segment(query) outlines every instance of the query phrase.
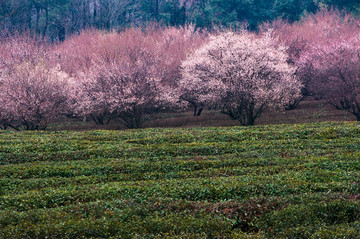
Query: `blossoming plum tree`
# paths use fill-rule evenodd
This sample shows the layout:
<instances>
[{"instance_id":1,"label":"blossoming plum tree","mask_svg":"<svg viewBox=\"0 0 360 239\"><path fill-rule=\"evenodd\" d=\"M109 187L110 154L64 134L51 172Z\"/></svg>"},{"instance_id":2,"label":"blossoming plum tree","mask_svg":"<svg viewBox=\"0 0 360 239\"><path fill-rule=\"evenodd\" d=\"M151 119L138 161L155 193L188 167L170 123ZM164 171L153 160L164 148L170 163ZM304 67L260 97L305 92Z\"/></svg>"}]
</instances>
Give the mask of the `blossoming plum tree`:
<instances>
[{"instance_id":1,"label":"blossoming plum tree","mask_svg":"<svg viewBox=\"0 0 360 239\"><path fill-rule=\"evenodd\" d=\"M317 60L315 56L316 55L321 52L326 51L325 48L331 49L333 46L335 50L338 44L345 39L347 41L360 31L360 25L358 20L351 14L345 12L341 12L337 10L331 10L323 9L315 14L311 14L306 16L299 22L291 24L280 20L271 23L264 24L261 29L266 30L270 28L274 29L272 33L279 44L286 44L289 57L289 62L295 65L298 69L296 74L302 82L304 86L303 91L303 96L307 96L310 95L316 98L320 98L319 92L326 88L320 83L321 79L317 77L316 69L312 66ZM298 103L303 97L296 102ZM341 54L337 56L341 58ZM315 49L319 50L317 53Z\"/></svg>"},{"instance_id":2,"label":"blossoming plum tree","mask_svg":"<svg viewBox=\"0 0 360 239\"><path fill-rule=\"evenodd\" d=\"M67 75L56 68L49 67L44 63L39 62L35 65L27 63L23 63L11 69L11 72L4 73L1 80L2 87L2 95L7 103L7 112L15 125L9 124L18 129L21 127L27 130L42 130L46 128L48 124L63 114L66 114L68 95L68 80Z\"/></svg>"},{"instance_id":3,"label":"blossoming plum tree","mask_svg":"<svg viewBox=\"0 0 360 239\"><path fill-rule=\"evenodd\" d=\"M199 102L206 104L221 105L222 109L221 112L228 115L232 118L240 121L241 125L253 125L255 121L265 109L271 106L276 107L282 107L289 102L299 96L302 85L294 76L296 68L287 62L288 57L285 47L274 44L273 40L269 35L259 36L245 31L240 34L231 32L227 32L211 36L209 42L197 50L186 60L182 64L183 71L182 72L183 78L181 82L183 92L190 95Z\"/></svg>"},{"instance_id":4,"label":"blossoming plum tree","mask_svg":"<svg viewBox=\"0 0 360 239\"><path fill-rule=\"evenodd\" d=\"M13 35L6 38L0 44L0 100L1 102L0 113L2 128L11 127L18 129L34 130L45 129L50 122L62 115L66 113L67 108L68 90L68 76L52 63L45 45L28 36Z\"/></svg>"},{"instance_id":5,"label":"blossoming plum tree","mask_svg":"<svg viewBox=\"0 0 360 239\"><path fill-rule=\"evenodd\" d=\"M353 114L360 120L360 102L358 92L360 82L358 66L360 63L359 57L360 53L359 47L360 43L360 27L359 20L352 15L335 10L323 10L315 14L307 16L300 23L289 24L282 22L276 22L270 26L276 28L273 32L276 36L279 42L284 42L288 47L288 52L290 56L290 60L298 67L297 75L301 80L305 87L305 94L313 96L318 99L324 99L329 103L339 109L348 111Z\"/></svg>"},{"instance_id":6,"label":"blossoming plum tree","mask_svg":"<svg viewBox=\"0 0 360 239\"><path fill-rule=\"evenodd\" d=\"M181 76L180 71L181 60L185 58L187 50L195 45L199 38L193 28L174 28L158 29L150 27L144 31L137 29L129 29L120 33L104 33L96 31L89 31L66 41L59 47L58 54L62 68L77 79L74 86L73 111L75 115L91 117L96 124L105 124L114 118L120 119L129 128L139 128L144 121L145 114L154 112L158 110L173 108L180 104L178 97L178 81ZM88 47L82 47L86 41Z\"/></svg>"},{"instance_id":7,"label":"blossoming plum tree","mask_svg":"<svg viewBox=\"0 0 360 239\"><path fill-rule=\"evenodd\" d=\"M311 91L319 98L325 99L329 103L338 109L347 111L351 113L360 121L360 71L359 67L360 63L360 33L358 32L350 36L343 35L342 37L325 40L312 45L310 51L303 55L300 60L300 64L302 64L309 69L309 74L312 76Z\"/></svg>"},{"instance_id":8,"label":"blossoming plum tree","mask_svg":"<svg viewBox=\"0 0 360 239\"><path fill-rule=\"evenodd\" d=\"M122 119L125 125L130 128L136 128L140 127L144 120L143 116L147 111L151 111L160 106L161 92L160 79L156 77L155 71L157 56L154 52L159 47L153 39L147 37L144 33L139 30L130 29L119 34L113 33L104 34L100 36L100 43L96 51L96 55L91 60L91 64L88 69L80 74L78 88L79 93L76 99L76 104L77 114L90 116L96 123L101 124L107 123L110 119L116 117Z\"/></svg>"}]
</instances>

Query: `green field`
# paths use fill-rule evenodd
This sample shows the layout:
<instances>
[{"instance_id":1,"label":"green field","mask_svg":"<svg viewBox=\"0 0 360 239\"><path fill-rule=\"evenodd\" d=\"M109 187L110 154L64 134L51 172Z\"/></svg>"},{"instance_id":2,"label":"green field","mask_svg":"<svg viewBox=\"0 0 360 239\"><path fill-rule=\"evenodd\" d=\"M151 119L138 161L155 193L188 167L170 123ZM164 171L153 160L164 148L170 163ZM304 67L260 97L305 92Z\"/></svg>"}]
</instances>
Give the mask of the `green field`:
<instances>
[{"instance_id":1,"label":"green field","mask_svg":"<svg viewBox=\"0 0 360 239\"><path fill-rule=\"evenodd\" d=\"M169 238L360 238L360 124L356 122L322 123L244 127L168 129L147 129L120 131L87 131L83 132L67 131L20 132L0 131L0 238Z\"/></svg>"}]
</instances>

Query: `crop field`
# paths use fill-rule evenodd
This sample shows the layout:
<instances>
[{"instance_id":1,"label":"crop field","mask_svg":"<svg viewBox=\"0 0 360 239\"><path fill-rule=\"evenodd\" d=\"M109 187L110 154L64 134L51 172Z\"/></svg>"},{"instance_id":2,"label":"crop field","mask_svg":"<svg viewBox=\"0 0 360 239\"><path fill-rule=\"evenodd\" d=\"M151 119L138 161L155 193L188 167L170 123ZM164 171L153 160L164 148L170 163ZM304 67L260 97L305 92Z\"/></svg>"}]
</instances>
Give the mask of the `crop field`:
<instances>
[{"instance_id":1,"label":"crop field","mask_svg":"<svg viewBox=\"0 0 360 239\"><path fill-rule=\"evenodd\" d=\"M49 131L27 132L0 131L0 238L286 238L360 238L360 125L356 122L324 122L304 124L243 127L155 128L121 131Z\"/></svg>"}]
</instances>

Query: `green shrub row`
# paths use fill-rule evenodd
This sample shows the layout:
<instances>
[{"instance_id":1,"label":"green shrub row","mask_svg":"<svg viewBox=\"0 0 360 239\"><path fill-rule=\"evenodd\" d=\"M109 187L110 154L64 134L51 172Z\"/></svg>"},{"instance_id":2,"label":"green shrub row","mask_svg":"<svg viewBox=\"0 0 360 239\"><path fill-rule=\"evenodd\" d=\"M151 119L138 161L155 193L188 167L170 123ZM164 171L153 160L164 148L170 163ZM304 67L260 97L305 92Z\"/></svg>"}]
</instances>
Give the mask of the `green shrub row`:
<instances>
[{"instance_id":1,"label":"green shrub row","mask_svg":"<svg viewBox=\"0 0 360 239\"><path fill-rule=\"evenodd\" d=\"M0 238L277 238L356 238L360 233L360 128L358 123L328 123L247 127L175 129L151 129L120 131L56 132L45 131L33 132L22 132L0 131Z\"/></svg>"}]
</instances>

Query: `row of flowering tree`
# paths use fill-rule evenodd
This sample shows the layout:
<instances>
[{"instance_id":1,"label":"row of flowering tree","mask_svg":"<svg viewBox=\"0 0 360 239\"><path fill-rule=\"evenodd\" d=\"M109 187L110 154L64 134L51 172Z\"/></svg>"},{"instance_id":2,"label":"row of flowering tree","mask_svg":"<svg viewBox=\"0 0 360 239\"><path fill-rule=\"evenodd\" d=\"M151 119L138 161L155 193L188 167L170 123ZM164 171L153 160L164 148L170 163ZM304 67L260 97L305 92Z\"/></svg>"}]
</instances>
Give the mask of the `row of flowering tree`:
<instances>
[{"instance_id":1,"label":"row of flowering tree","mask_svg":"<svg viewBox=\"0 0 360 239\"><path fill-rule=\"evenodd\" d=\"M97 31L87 31L58 45L45 44L28 37L17 35L8 37L1 42L1 66L0 91L2 104L0 115L2 128L11 127L17 129L45 129L48 123L64 115L93 119L96 124L106 124L112 119L119 119L129 128L139 128L144 121L145 114L164 110L175 110L184 109L189 102L195 107L219 105L222 112L238 120L244 125L252 125L257 117L268 107L273 106L281 107L299 95L301 84L294 75L295 67L287 63L286 47L275 43L270 35L262 36L244 31L239 33L227 32L213 34L197 32L193 27L158 29L150 26L147 30L130 29L120 33L109 33Z\"/></svg>"},{"instance_id":2,"label":"row of flowering tree","mask_svg":"<svg viewBox=\"0 0 360 239\"><path fill-rule=\"evenodd\" d=\"M17 129L45 129L49 123L64 115L91 119L97 124L105 124L114 119L118 119L129 128L138 128L143 124L146 114L167 110L184 110L190 103L194 108L194 114L199 115L205 106L211 106L237 120L243 125L253 125L262 112L270 107L281 109L294 107L302 98L303 94L311 94L319 98L324 98L339 109L347 110L360 118L360 102L358 94L360 72L357 67L360 62L360 52L359 23L356 19L345 14L328 11L309 16L300 23L291 24L280 22L264 25L259 33L252 33L244 30L236 32L226 31L212 33L196 31L193 27L160 29L154 26L143 29L129 29L119 33L90 30L73 37L60 44L48 44L37 41L28 36L12 35L0 41L0 124L2 128L11 127Z\"/></svg>"}]
</instances>

